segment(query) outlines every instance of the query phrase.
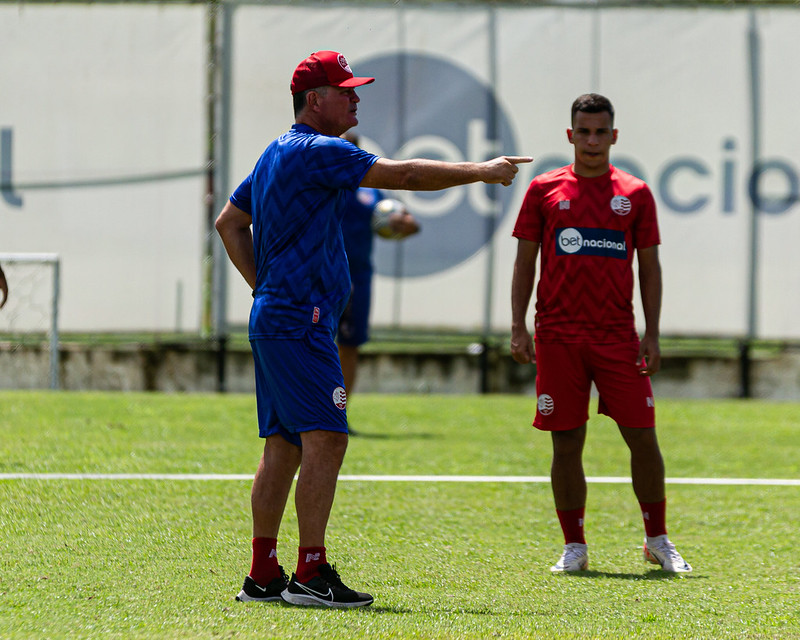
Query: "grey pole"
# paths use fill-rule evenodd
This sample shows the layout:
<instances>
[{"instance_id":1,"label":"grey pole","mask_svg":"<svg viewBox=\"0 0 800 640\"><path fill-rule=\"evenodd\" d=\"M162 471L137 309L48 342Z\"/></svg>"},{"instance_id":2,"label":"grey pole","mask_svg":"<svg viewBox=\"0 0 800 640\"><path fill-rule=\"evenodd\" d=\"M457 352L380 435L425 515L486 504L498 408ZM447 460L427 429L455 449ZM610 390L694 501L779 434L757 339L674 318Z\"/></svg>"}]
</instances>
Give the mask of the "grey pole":
<instances>
[{"instance_id":1,"label":"grey pole","mask_svg":"<svg viewBox=\"0 0 800 640\"><path fill-rule=\"evenodd\" d=\"M591 69L590 86L594 92L600 92L601 54L601 14L598 0L594 0L594 7L592 11L591 59Z\"/></svg>"},{"instance_id":2,"label":"grey pole","mask_svg":"<svg viewBox=\"0 0 800 640\"><path fill-rule=\"evenodd\" d=\"M490 338L492 326L493 281L494 277L495 247L494 238L499 210L501 206L498 185L488 185L491 210L486 219L486 238L487 256L482 345L480 356L481 371L480 376L480 392L485 393L489 392L490 345ZM496 13L494 7L488 7L488 15L489 83L492 89L487 106L487 137L494 142L498 139L498 115L497 86L498 82L497 73L497 34Z\"/></svg>"},{"instance_id":3,"label":"grey pole","mask_svg":"<svg viewBox=\"0 0 800 640\"><path fill-rule=\"evenodd\" d=\"M218 58L217 71L214 84L215 93L212 136L213 152L212 200L215 212L221 211L225 204L230 191L229 179L230 165L230 130L232 59L232 25L234 6L222 1L213 35ZM211 228L212 235L212 317L213 337L218 347L217 376L218 391L222 392L226 391L226 378L225 365L228 338L227 311L227 282L228 262L226 252L221 240Z\"/></svg>"},{"instance_id":4,"label":"grey pole","mask_svg":"<svg viewBox=\"0 0 800 640\"><path fill-rule=\"evenodd\" d=\"M59 324L60 282L60 257L56 255L53 262L53 272L52 277L53 295L50 342L50 389L58 390L60 386L60 347L59 332L58 328Z\"/></svg>"},{"instance_id":5,"label":"grey pole","mask_svg":"<svg viewBox=\"0 0 800 640\"><path fill-rule=\"evenodd\" d=\"M760 193L761 128L760 53L760 40L755 9L751 8L748 33L750 92L751 110L751 164L755 177L750 209L749 281L748 285L747 334L740 346L740 397L748 398L752 396L750 350L758 332L757 319L758 293L758 282L759 214L761 202Z\"/></svg>"},{"instance_id":6,"label":"grey pole","mask_svg":"<svg viewBox=\"0 0 800 640\"><path fill-rule=\"evenodd\" d=\"M400 2L397 12L399 64L397 77L399 102L398 109L397 136L395 150L399 149L407 140L408 133L407 126L407 101L408 71L406 44L407 40L405 20L406 16L404 4ZM401 328L404 261L404 242L396 242L394 246L393 294L392 301L392 323L395 330Z\"/></svg>"}]
</instances>

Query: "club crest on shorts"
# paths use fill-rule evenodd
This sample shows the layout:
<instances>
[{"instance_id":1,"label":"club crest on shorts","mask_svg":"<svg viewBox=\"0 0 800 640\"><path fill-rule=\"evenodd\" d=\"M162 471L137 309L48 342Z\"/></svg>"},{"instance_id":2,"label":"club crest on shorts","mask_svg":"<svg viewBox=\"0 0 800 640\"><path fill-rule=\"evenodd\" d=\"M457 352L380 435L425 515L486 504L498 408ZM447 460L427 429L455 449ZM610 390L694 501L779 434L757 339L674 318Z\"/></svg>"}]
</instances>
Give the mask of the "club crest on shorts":
<instances>
[{"instance_id":1,"label":"club crest on shorts","mask_svg":"<svg viewBox=\"0 0 800 640\"><path fill-rule=\"evenodd\" d=\"M549 415L553 413L554 409L554 403L553 399L550 395L546 394L539 394L537 402L537 406L538 410L541 415Z\"/></svg>"},{"instance_id":2,"label":"club crest on shorts","mask_svg":"<svg viewBox=\"0 0 800 640\"><path fill-rule=\"evenodd\" d=\"M334 404L337 408L341 410L345 410L346 406L346 392L343 387L339 386L333 392L332 397Z\"/></svg>"}]
</instances>

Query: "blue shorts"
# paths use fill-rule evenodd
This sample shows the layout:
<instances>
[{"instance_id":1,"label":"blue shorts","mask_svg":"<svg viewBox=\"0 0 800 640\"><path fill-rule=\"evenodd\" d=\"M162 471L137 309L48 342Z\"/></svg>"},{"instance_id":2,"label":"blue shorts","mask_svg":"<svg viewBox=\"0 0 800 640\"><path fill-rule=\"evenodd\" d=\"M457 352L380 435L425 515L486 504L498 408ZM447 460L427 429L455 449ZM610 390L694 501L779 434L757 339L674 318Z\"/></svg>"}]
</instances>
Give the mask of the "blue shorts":
<instances>
[{"instance_id":1,"label":"blue shorts","mask_svg":"<svg viewBox=\"0 0 800 640\"><path fill-rule=\"evenodd\" d=\"M342 372L337 348L329 331L309 329L301 339L254 338L250 340L254 359L259 436L263 438L277 434L283 436L288 442L300 446L300 433L319 429L347 433L346 397Z\"/></svg>"},{"instance_id":2,"label":"blue shorts","mask_svg":"<svg viewBox=\"0 0 800 640\"><path fill-rule=\"evenodd\" d=\"M369 321L371 301L371 277L353 279L350 299L341 317L338 328L337 341L341 345L357 347L367 342L369 338Z\"/></svg>"}]
</instances>

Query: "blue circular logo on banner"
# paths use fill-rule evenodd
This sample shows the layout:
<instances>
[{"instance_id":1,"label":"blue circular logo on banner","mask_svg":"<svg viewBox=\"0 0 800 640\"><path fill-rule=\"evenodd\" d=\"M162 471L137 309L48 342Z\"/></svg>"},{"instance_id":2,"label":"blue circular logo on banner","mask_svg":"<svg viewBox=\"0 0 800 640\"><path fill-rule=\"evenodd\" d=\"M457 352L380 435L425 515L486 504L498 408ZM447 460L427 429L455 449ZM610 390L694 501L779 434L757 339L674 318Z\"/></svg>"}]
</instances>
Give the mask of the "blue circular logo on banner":
<instances>
[{"instance_id":1,"label":"blue circular logo on banner","mask_svg":"<svg viewBox=\"0 0 800 640\"><path fill-rule=\"evenodd\" d=\"M358 111L360 144L369 151L391 159L426 158L449 161L482 161L501 155L517 155L516 147L510 123L490 88L462 69L442 59L420 54L397 53L360 61L356 66L357 75L376 77L375 83L358 91L362 99ZM376 241L374 255L375 271L381 275L411 277L424 276L440 272L464 262L488 243L496 228L508 213L514 188L478 183L454 188L430 192L395 191L386 195L402 201L421 224L421 232L401 242Z\"/></svg>"}]
</instances>

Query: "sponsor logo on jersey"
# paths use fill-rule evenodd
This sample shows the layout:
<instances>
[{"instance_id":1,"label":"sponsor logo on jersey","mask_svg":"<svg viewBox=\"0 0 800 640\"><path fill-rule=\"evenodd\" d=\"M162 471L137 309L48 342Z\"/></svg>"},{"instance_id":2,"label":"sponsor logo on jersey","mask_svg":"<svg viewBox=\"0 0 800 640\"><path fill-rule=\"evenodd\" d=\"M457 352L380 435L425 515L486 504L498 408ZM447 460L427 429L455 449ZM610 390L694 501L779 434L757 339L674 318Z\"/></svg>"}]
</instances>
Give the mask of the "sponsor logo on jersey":
<instances>
[{"instance_id":1,"label":"sponsor logo on jersey","mask_svg":"<svg viewBox=\"0 0 800 640\"><path fill-rule=\"evenodd\" d=\"M631 202L627 197L618 195L612 198L610 204L612 211L616 214L621 216L625 216L630 213L631 207Z\"/></svg>"},{"instance_id":2,"label":"sponsor logo on jersey","mask_svg":"<svg viewBox=\"0 0 800 640\"><path fill-rule=\"evenodd\" d=\"M620 230L589 228L579 228L569 227L557 229L555 234L556 242L556 255L588 255L609 257L623 259L627 259L627 245L624 232Z\"/></svg>"},{"instance_id":3,"label":"sponsor logo on jersey","mask_svg":"<svg viewBox=\"0 0 800 640\"><path fill-rule=\"evenodd\" d=\"M554 409L554 403L553 399L550 395L546 394L539 394L537 401L537 406L538 410L541 415L549 415L553 413Z\"/></svg>"},{"instance_id":4,"label":"sponsor logo on jersey","mask_svg":"<svg viewBox=\"0 0 800 640\"><path fill-rule=\"evenodd\" d=\"M559 210L569 210L570 208L570 200L561 200L563 201L559 201L558 206Z\"/></svg>"},{"instance_id":5,"label":"sponsor logo on jersey","mask_svg":"<svg viewBox=\"0 0 800 640\"><path fill-rule=\"evenodd\" d=\"M336 388L333 392L332 397L334 404L338 409L343 410L346 408L346 392L344 388L340 386Z\"/></svg>"},{"instance_id":6,"label":"sponsor logo on jersey","mask_svg":"<svg viewBox=\"0 0 800 640\"><path fill-rule=\"evenodd\" d=\"M319 307L314 307L313 311L312 322L313 323L315 324L319 322L320 316L320 311Z\"/></svg>"}]
</instances>

